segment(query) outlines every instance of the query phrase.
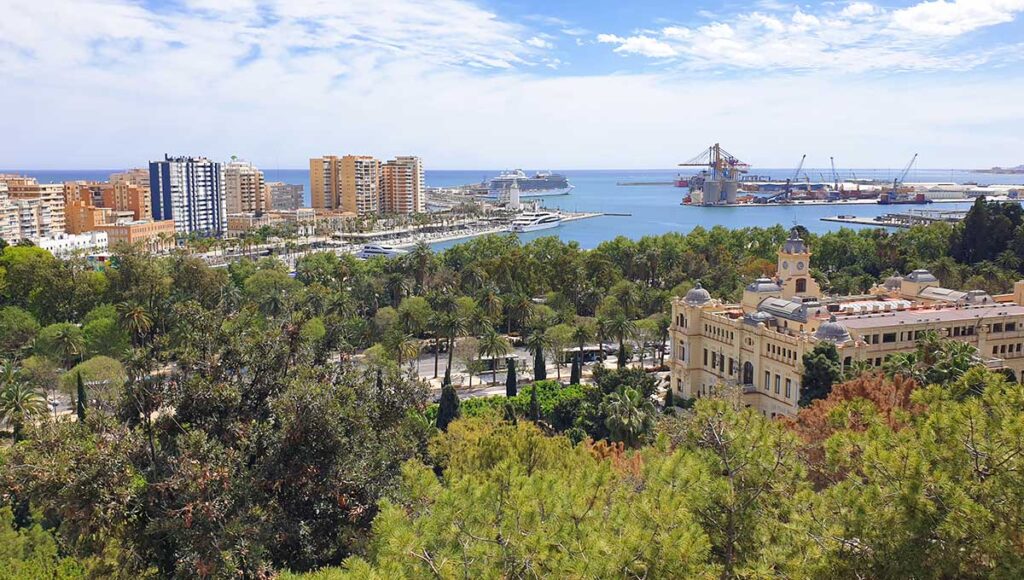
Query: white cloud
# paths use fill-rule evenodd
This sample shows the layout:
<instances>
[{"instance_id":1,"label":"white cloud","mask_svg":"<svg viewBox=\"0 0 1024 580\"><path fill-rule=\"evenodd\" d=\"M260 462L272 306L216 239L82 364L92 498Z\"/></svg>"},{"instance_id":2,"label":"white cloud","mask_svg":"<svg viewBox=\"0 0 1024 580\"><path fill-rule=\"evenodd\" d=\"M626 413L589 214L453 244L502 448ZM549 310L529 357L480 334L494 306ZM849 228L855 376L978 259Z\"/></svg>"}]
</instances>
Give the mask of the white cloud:
<instances>
[{"instance_id":1,"label":"white cloud","mask_svg":"<svg viewBox=\"0 0 1024 580\"><path fill-rule=\"evenodd\" d=\"M763 71L784 70L834 70L847 72L967 70L994 62L1024 59L1022 44L967 48L950 46L950 40L973 30L1011 21L1018 12L1024 11L1024 0L925 0L903 10L888 11L870 2L858 0L843 4L828 3L812 9L772 1L760 2L757 11L709 17L710 23L698 26L669 25L656 32L625 38L614 35L603 35L617 40L616 52L654 57L675 56L674 65L692 71L696 69L717 70L730 67Z\"/></svg>"},{"instance_id":2,"label":"white cloud","mask_svg":"<svg viewBox=\"0 0 1024 580\"><path fill-rule=\"evenodd\" d=\"M676 51L668 44L646 35L639 35L627 37L621 37L614 35L602 34L597 36L597 41L601 43L617 44L615 52L623 54L635 54L655 58L668 58L676 55Z\"/></svg>"},{"instance_id":3,"label":"white cloud","mask_svg":"<svg viewBox=\"0 0 1024 580\"><path fill-rule=\"evenodd\" d=\"M167 153L203 154L222 159L237 153L267 168L304 167L309 157L327 153L420 154L431 169L517 166L550 167L669 167L715 140L760 166L788 166L811 143L829 143L844 166L902 165L906 151L921 151L923 165L989 165L990 150L1024 151L1024 114L1016 96L1024 92L1024 79L1010 76L996 90L982 91L969 75L954 75L940 83L899 78L864 79L828 70L949 68L948 56L914 49L914 35L879 36L889 23L886 13L861 14L856 21L834 13L814 12L821 25L800 36L791 35L792 13L764 12L785 27L774 33L772 20L718 18L733 31L710 38L696 26L666 26L661 31L599 37L617 51L673 59L690 67L815 68L822 74L722 79L713 74L608 74L556 76L548 70L567 66L526 42L541 32L508 21L467 1L445 0L259 0L259 11L240 0L230 11L209 0L201 12L152 12L134 0L6 0L0 27L0 67L5 79L0 95L0 134L18 137L0 141L0 167L130 167ZM993 57L983 53L957 63L969 69ZM877 38L911 40L874 46ZM537 139L537 126L558 138ZM799 128L801 139L777 139ZM255 45L260 56L247 59Z\"/></svg>"},{"instance_id":4,"label":"white cloud","mask_svg":"<svg viewBox=\"0 0 1024 580\"><path fill-rule=\"evenodd\" d=\"M1013 21L1016 15L1024 10L1024 0L929 0L893 13L893 26L916 33L939 36L957 36L984 27Z\"/></svg>"},{"instance_id":5,"label":"white cloud","mask_svg":"<svg viewBox=\"0 0 1024 580\"><path fill-rule=\"evenodd\" d=\"M841 11L840 16L844 18L857 18L876 14L880 10L871 3L858 1L849 4Z\"/></svg>"},{"instance_id":6,"label":"white cloud","mask_svg":"<svg viewBox=\"0 0 1024 580\"><path fill-rule=\"evenodd\" d=\"M545 39L538 36L533 36L524 42L529 46L541 49L548 49L553 48L553 44Z\"/></svg>"}]
</instances>

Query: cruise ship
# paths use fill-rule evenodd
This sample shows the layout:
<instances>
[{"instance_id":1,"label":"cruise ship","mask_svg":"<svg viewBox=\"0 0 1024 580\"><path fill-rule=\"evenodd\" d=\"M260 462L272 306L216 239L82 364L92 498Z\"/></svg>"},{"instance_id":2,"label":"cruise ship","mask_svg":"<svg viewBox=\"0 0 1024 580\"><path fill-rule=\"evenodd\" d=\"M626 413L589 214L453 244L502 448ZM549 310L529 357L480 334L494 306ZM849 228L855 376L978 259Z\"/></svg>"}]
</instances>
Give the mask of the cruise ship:
<instances>
[{"instance_id":1,"label":"cruise ship","mask_svg":"<svg viewBox=\"0 0 1024 580\"><path fill-rule=\"evenodd\" d=\"M356 254L357 258L364 260L380 256L387 258L397 257L407 254L407 251L395 247L375 244L367 244Z\"/></svg>"},{"instance_id":2,"label":"cruise ship","mask_svg":"<svg viewBox=\"0 0 1024 580\"><path fill-rule=\"evenodd\" d=\"M562 222L562 217L558 212L544 211L527 211L519 215L511 224L510 231L518 233L536 231L558 227Z\"/></svg>"},{"instance_id":3,"label":"cruise ship","mask_svg":"<svg viewBox=\"0 0 1024 580\"><path fill-rule=\"evenodd\" d=\"M560 195L566 195L575 188L564 175L550 172L537 172L531 177L521 170L517 170L503 173L497 177L491 179L488 183L488 197L501 198L514 183L518 184L520 198Z\"/></svg>"}]
</instances>

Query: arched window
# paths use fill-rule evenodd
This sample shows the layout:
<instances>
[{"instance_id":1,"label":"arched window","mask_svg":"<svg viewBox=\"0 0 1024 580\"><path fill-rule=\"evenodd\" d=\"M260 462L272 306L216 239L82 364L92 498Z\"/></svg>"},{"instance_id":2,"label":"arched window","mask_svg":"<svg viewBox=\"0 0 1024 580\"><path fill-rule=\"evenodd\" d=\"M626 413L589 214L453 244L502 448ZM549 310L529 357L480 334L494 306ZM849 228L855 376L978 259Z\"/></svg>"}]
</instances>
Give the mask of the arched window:
<instances>
[{"instance_id":1,"label":"arched window","mask_svg":"<svg viewBox=\"0 0 1024 580\"><path fill-rule=\"evenodd\" d=\"M745 362L743 366L743 384L749 385L754 383L754 368L751 362Z\"/></svg>"},{"instance_id":2,"label":"arched window","mask_svg":"<svg viewBox=\"0 0 1024 580\"><path fill-rule=\"evenodd\" d=\"M796 281L796 292L801 293L806 292L807 288L807 283L806 279L802 278L798 278Z\"/></svg>"}]
</instances>

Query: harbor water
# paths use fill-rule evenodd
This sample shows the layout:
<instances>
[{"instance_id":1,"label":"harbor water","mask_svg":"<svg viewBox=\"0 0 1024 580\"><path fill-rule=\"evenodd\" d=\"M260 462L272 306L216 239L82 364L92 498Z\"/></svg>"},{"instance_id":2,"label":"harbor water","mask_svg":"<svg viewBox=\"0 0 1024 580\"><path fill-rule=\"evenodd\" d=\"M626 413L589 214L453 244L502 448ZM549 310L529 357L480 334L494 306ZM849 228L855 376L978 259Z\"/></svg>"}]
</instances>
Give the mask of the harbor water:
<instances>
[{"instance_id":1,"label":"harbor water","mask_svg":"<svg viewBox=\"0 0 1024 580\"><path fill-rule=\"evenodd\" d=\"M672 232L688 232L698 226L708 228L719 225L731 228L799 224L815 232L833 231L843 227L872 227L821 221L822 217L834 216L838 213L860 217L872 217L922 206L885 206L876 204L842 205L719 207L684 206L680 203L687 190L669 184L680 172L674 170L577 170L563 172L575 188L570 194L537 198L545 207L571 211L619 214L568 222L554 229L520 234L523 241L551 235L578 242L582 248L592 248L604 241L620 236L635 238ZM1014 184L1024 182L1024 175L987 174L962 170L934 170L922 169L909 172L906 182L947 183ZM427 186L440 187L477 183L499 174L501 170L427 170L426 177ZM69 180L105 180L113 170L68 170L62 171L0 170L4 172L27 174L45 182L59 182ZM307 205L309 201L309 170L270 170L264 170L266 180L304 185ZM860 169L840 172L840 178L892 180L899 169ZM792 169L755 169L751 173L781 180L792 175ZM814 181L830 181L830 170L807 169L803 172ZM928 205L928 209L969 210L970 202ZM443 249L459 242L436 243L435 249ZM621 183L652 183L664 185L617 185Z\"/></svg>"}]
</instances>

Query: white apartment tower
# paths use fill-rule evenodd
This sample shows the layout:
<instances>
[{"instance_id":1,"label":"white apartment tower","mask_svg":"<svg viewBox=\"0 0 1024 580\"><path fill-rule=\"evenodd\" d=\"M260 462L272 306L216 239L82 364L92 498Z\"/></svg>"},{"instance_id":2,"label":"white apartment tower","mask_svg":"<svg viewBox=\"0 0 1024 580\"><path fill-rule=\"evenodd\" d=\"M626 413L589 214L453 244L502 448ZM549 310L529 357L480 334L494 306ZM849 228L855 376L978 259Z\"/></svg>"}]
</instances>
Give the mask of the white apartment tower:
<instances>
[{"instance_id":1,"label":"white apartment tower","mask_svg":"<svg viewBox=\"0 0 1024 580\"><path fill-rule=\"evenodd\" d=\"M381 194L381 211L385 213L402 214L422 213L425 209L424 190L424 174L422 160L415 156L400 156L386 162L382 167L381 176L382 181Z\"/></svg>"},{"instance_id":2,"label":"white apartment tower","mask_svg":"<svg viewBox=\"0 0 1024 580\"><path fill-rule=\"evenodd\" d=\"M347 155L341 158L340 185L341 210L362 215L372 214L380 212L381 190L381 164L379 160L371 156L363 156Z\"/></svg>"},{"instance_id":3,"label":"white apartment tower","mask_svg":"<svg viewBox=\"0 0 1024 580\"><path fill-rule=\"evenodd\" d=\"M165 160L150 162L150 184L152 208L152 218L157 221L164 220L174 220L176 231L180 234L198 233L208 235L222 235L227 229L224 183L224 171L221 164L202 157L172 157L165 154Z\"/></svg>"}]
</instances>

